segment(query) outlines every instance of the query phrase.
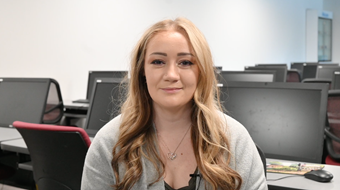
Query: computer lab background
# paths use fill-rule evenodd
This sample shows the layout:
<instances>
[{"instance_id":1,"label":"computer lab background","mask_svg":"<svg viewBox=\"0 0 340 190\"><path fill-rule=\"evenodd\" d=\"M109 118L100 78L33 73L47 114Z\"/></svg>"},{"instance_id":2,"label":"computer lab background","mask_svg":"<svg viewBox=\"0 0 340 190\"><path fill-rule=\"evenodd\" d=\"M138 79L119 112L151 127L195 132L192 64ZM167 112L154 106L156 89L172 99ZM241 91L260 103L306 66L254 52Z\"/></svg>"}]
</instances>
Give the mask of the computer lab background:
<instances>
[{"instance_id":1,"label":"computer lab background","mask_svg":"<svg viewBox=\"0 0 340 190\"><path fill-rule=\"evenodd\" d=\"M60 0L56 1L48 0L0 0L0 77L46 77L53 78L59 82L64 100L72 100L86 97L88 70L128 70L131 51L143 32L152 24L163 19L173 19L179 16L183 16L193 21L204 34L210 46L216 66L222 66L224 70L243 70L245 66L249 66L258 63L288 63L288 67L291 62L317 62L317 55L313 59L307 55L308 44L306 22L306 10L328 11L333 13L332 57L331 62L340 62L340 0L176 0Z\"/></svg>"}]
</instances>

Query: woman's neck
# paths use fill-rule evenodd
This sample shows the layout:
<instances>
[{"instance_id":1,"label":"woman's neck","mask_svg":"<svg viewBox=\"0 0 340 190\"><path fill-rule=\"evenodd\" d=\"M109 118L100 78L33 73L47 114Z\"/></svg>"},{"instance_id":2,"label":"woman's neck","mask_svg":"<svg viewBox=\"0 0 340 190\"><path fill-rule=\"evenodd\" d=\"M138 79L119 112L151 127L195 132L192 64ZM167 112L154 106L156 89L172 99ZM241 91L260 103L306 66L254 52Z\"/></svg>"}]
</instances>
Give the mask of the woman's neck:
<instances>
[{"instance_id":1,"label":"woman's neck","mask_svg":"<svg viewBox=\"0 0 340 190\"><path fill-rule=\"evenodd\" d=\"M181 131L191 125L191 111L192 113L191 107L187 106L183 107L180 109L172 110L166 109L159 107L154 106L154 122L159 133L166 132L172 132Z\"/></svg>"}]
</instances>

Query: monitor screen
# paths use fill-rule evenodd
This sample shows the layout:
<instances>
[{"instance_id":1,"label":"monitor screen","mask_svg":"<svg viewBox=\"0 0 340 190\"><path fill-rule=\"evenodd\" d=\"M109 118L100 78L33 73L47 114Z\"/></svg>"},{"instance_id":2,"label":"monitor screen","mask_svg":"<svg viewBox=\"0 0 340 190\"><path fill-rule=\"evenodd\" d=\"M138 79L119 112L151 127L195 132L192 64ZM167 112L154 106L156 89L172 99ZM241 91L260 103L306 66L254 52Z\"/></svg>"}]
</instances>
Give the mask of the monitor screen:
<instances>
[{"instance_id":1,"label":"monitor screen","mask_svg":"<svg viewBox=\"0 0 340 190\"><path fill-rule=\"evenodd\" d=\"M95 79L98 78L124 78L128 73L128 71L89 71L88 81L87 92L86 99L90 100L91 99L91 95Z\"/></svg>"},{"instance_id":2,"label":"monitor screen","mask_svg":"<svg viewBox=\"0 0 340 190\"><path fill-rule=\"evenodd\" d=\"M318 64L318 62L291 62L291 64L290 68L293 69L297 69L302 77L303 70L303 66L305 65L312 64L312 65L314 64Z\"/></svg>"},{"instance_id":3,"label":"monitor screen","mask_svg":"<svg viewBox=\"0 0 340 190\"><path fill-rule=\"evenodd\" d=\"M42 121L47 98L50 83L50 79L16 78L0 78L0 127L12 127L12 123L15 121L20 121L34 123L41 123Z\"/></svg>"},{"instance_id":4,"label":"monitor screen","mask_svg":"<svg viewBox=\"0 0 340 190\"><path fill-rule=\"evenodd\" d=\"M319 65L317 69L317 77L315 78L323 78L332 79L333 75L334 72L336 71L340 71L340 66L325 66Z\"/></svg>"},{"instance_id":5,"label":"monitor screen","mask_svg":"<svg viewBox=\"0 0 340 190\"><path fill-rule=\"evenodd\" d=\"M311 78L316 78L316 74L318 65L318 63L313 64L311 63L307 64L305 64L303 65L302 80L304 79Z\"/></svg>"},{"instance_id":6,"label":"monitor screen","mask_svg":"<svg viewBox=\"0 0 340 190\"><path fill-rule=\"evenodd\" d=\"M218 76L218 80L219 84L223 84L225 86L230 81L239 81L258 82L274 82L276 75L276 71L271 70L265 71L267 70L260 71L262 70L247 70L245 71L221 71L221 72Z\"/></svg>"},{"instance_id":7,"label":"monitor screen","mask_svg":"<svg viewBox=\"0 0 340 190\"><path fill-rule=\"evenodd\" d=\"M246 65L245 70L271 70L276 71L276 77L275 82L286 82L287 72L287 66L247 66Z\"/></svg>"},{"instance_id":8,"label":"monitor screen","mask_svg":"<svg viewBox=\"0 0 340 190\"><path fill-rule=\"evenodd\" d=\"M332 89L340 89L340 72L338 71L334 71L332 82Z\"/></svg>"},{"instance_id":9,"label":"monitor screen","mask_svg":"<svg viewBox=\"0 0 340 190\"><path fill-rule=\"evenodd\" d=\"M326 112L328 87L326 84L286 83L268 83L230 82L227 87L221 87L221 98L223 107L227 110L227 114L239 121L248 131L256 144L262 148L268 158L321 163L323 148L324 128L326 116Z\"/></svg>"},{"instance_id":10,"label":"monitor screen","mask_svg":"<svg viewBox=\"0 0 340 190\"><path fill-rule=\"evenodd\" d=\"M124 93L125 95L123 88L120 88L123 79L105 78L98 78L95 82L88 110L86 122L85 129L91 129L98 130L106 124L106 123L119 114L121 102L123 101Z\"/></svg>"}]
</instances>

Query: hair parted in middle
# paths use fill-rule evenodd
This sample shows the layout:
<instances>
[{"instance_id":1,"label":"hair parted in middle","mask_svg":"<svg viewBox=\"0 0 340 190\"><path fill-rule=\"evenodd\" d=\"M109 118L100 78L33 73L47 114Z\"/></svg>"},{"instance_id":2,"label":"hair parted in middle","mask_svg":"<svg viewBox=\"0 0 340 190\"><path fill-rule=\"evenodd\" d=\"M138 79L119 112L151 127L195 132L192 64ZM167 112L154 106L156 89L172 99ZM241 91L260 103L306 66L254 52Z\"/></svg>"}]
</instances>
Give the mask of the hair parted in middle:
<instances>
[{"instance_id":1,"label":"hair parted in middle","mask_svg":"<svg viewBox=\"0 0 340 190\"><path fill-rule=\"evenodd\" d=\"M113 158L111 164L116 178L117 184L113 185L117 190L128 190L138 181L142 174L142 164L141 155L152 162L158 173L158 178L154 179L154 183L160 180L164 173L165 166L160 157L158 151L153 123L153 102L147 88L146 80L144 74L145 54L148 43L157 33L164 31L177 31L185 34L191 45L196 59L199 70L199 77L197 87L194 93L191 118L193 127L191 132L193 148L198 168L204 178L214 190L240 189L242 182L241 176L229 166L230 161L232 157L229 150L229 142L227 134L227 124L222 113L223 110L220 104L219 95L212 56L209 46L204 36L196 26L192 22L185 18L179 18L172 20L163 20L153 25L146 31L138 42L132 54L130 69L130 79L128 84L127 97L121 108L122 120L120 127L120 131L119 138L113 150ZM126 169L125 174L119 173L119 164L124 164Z\"/></svg>"}]
</instances>

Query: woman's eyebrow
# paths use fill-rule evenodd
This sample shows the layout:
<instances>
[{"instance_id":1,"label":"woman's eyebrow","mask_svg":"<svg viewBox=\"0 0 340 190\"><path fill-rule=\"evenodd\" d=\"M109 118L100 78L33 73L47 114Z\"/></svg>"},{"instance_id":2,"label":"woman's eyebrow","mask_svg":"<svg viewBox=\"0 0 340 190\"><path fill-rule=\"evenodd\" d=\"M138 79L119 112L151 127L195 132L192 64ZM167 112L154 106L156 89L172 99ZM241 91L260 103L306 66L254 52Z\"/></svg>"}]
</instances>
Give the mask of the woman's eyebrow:
<instances>
[{"instance_id":1,"label":"woman's eyebrow","mask_svg":"<svg viewBox=\"0 0 340 190\"><path fill-rule=\"evenodd\" d=\"M180 52L182 53L178 53L177 56L187 56L187 55L195 57L194 56L192 53Z\"/></svg>"},{"instance_id":2,"label":"woman's eyebrow","mask_svg":"<svg viewBox=\"0 0 340 190\"><path fill-rule=\"evenodd\" d=\"M158 55L167 56L167 54L162 52L154 52L149 55Z\"/></svg>"}]
</instances>

